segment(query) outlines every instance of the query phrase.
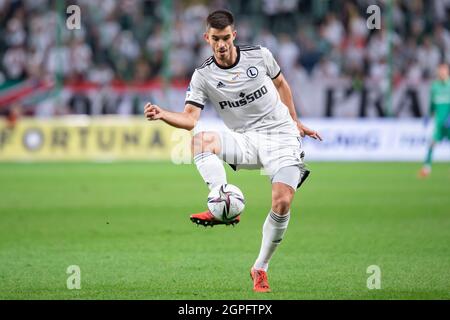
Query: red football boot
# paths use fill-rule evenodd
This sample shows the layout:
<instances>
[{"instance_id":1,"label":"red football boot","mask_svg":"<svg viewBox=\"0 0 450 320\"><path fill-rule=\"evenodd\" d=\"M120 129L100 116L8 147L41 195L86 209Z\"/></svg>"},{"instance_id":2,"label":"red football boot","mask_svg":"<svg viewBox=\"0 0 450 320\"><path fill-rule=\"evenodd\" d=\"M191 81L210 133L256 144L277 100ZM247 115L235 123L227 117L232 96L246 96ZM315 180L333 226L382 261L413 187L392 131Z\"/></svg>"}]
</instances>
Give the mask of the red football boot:
<instances>
[{"instance_id":1,"label":"red football boot","mask_svg":"<svg viewBox=\"0 0 450 320\"><path fill-rule=\"evenodd\" d=\"M427 178L431 173L431 168L427 166L423 166L425 167L422 167L420 171L418 173L418 177L422 179Z\"/></svg>"},{"instance_id":2,"label":"red football boot","mask_svg":"<svg viewBox=\"0 0 450 320\"><path fill-rule=\"evenodd\" d=\"M268 281L267 274L264 270L251 268L250 273L250 275L253 281L253 291L257 292L266 293L271 291L269 285Z\"/></svg>"},{"instance_id":3,"label":"red football boot","mask_svg":"<svg viewBox=\"0 0 450 320\"><path fill-rule=\"evenodd\" d=\"M234 219L230 221L224 222L215 218L209 211L206 211L201 213L195 214L190 215L190 220L198 225L202 225L206 227L208 226L221 225L221 224L228 225L234 225L240 222L240 216L239 216Z\"/></svg>"}]
</instances>

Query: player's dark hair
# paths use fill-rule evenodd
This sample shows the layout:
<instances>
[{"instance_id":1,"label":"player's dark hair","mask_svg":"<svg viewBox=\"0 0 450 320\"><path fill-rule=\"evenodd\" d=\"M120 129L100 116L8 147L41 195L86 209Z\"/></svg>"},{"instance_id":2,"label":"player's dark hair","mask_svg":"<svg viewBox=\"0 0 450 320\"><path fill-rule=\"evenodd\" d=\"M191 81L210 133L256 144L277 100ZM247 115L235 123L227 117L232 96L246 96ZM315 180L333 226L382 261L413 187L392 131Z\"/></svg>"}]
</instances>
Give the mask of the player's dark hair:
<instances>
[{"instance_id":1,"label":"player's dark hair","mask_svg":"<svg viewBox=\"0 0 450 320\"><path fill-rule=\"evenodd\" d=\"M226 10L216 10L208 15L206 22L207 22L207 29L212 28L218 29L221 30L229 26L235 27L234 26L234 18L232 13Z\"/></svg>"}]
</instances>

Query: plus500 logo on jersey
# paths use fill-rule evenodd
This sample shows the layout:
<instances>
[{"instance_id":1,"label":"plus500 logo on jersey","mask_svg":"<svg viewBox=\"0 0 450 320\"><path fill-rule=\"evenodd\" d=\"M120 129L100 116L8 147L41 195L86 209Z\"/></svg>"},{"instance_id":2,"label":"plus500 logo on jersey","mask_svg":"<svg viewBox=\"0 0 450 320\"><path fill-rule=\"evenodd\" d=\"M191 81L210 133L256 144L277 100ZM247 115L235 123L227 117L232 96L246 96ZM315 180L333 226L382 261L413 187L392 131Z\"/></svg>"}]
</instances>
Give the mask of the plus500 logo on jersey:
<instances>
[{"instance_id":1,"label":"plus500 logo on jersey","mask_svg":"<svg viewBox=\"0 0 450 320\"><path fill-rule=\"evenodd\" d=\"M236 101L230 102L232 101L223 101L219 102L221 109L223 109L227 106L231 108L240 107L244 106L251 103L260 98L268 92L268 91L265 85L252 93L247 95L243 95L241 99Z\"/></svg>"}]
</instances>

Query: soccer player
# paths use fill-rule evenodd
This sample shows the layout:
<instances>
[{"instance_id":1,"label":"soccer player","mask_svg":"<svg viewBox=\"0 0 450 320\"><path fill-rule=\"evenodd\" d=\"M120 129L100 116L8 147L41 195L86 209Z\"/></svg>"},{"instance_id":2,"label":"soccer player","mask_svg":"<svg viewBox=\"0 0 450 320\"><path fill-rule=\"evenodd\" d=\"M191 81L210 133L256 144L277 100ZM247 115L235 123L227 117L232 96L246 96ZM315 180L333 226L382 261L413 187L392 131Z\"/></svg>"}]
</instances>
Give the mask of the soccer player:
<instances>
[{"instance_id":1,"label":"soccer player","mask_svg":"<svg viewBox=\"0 0 450 320\"><path fill-rule=\"evenodd\" d=\"M229 11L220 10L210 13L207 19L207 28L204 38L211 47L213 55L194 71L186 96L184 112L171 112L151 103L146 104L144 114L148 120L161 120L174 127L190 130L194 128L207 100L211 102L230 131L226 132L199 132L192 137L192 151L198 171L210 189L228 182L222 160L228 163L234 170L263 168L270 176L272 187L272 206L263 226L263 236L259 254L250 271L253 282L253 290L259 292L270 292L266 273L271 257L283 238L290 218L290 207L296 190L309 174L303 162L303 153L301 149L301 136L308 136L321 140L320 135L302 124L297 117L290 88L281 71L279 66L268 49L260 46L235 46L234 41L237 33L234 27L234 17ZM189 216L194 223L205 225L227 224L214 218L210 211ZM239 222L239 217L235 220L232 224Z\"/></svg>"},{"instance_id":2,"label":"soccer player","mask_svg":"<svg viewBox=\"0 0 450 320\"><path fill-rule=\"evenodd\" d=\"M435 126L433 136L427 152L426 158L424 164L419 173L419 177L425 178L429 176L431 172L432 156L434 145L446 138L450 140L450 84L449 65L443 63L438 66L438 79L432 83L430 91L430 103L429 116L434 117Z\"/></svg>"}]
</instances>

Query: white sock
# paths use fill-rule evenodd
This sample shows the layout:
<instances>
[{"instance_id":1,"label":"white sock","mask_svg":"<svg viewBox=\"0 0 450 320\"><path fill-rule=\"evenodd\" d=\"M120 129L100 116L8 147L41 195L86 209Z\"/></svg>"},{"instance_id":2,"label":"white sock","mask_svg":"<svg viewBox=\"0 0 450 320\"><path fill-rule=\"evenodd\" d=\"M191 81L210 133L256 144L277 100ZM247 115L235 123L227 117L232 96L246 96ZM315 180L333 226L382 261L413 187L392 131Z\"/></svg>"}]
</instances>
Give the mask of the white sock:
<instances>
[{"instance_id":1,"label":"white sock","mask_svg":"<svg viewBox=\"0 0 450 320\"><path fill-rule=\"evenodd\" d=\"M208 186L210 190L217 185L221 185L227 183L225 170L222 161L213 153L209 152L205 152L199 154L194 157L194 161L200 174Z\"/></svg>"},{"instance_id":2,"label":"white sock","mask_svg":"<svg viewBox=\"0 0 450 320\"><path fill-rule=\"evenodd\" d=\"M262 269L267 271L270 259L283 238L288 225L290 216L290 211L285 215L280 215L276 213L271 210L264 223L263 228L263 236L259 255L253 267L253 268L258 269Z\"/></svg>"}]
</instances>

